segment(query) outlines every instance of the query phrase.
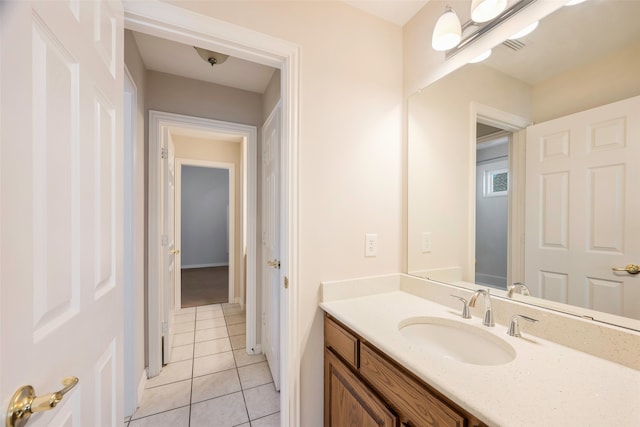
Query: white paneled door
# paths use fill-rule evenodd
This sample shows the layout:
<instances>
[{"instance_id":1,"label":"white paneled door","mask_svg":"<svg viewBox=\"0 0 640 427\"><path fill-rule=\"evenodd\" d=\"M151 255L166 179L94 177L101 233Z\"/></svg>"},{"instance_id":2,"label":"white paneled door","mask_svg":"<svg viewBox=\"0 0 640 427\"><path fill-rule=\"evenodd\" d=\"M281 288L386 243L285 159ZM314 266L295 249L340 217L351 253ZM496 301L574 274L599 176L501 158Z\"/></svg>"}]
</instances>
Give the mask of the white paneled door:
<instances>
[{"instance_id":1,"label":"white paneled door","mask_svg":"<svg viewBox=\"0 0 640 427\"><path fill-rule=\"evenodd\" d=\"M612 270L630 264L640 264L640 198L637 193L640 179L640 96L532 126L527 129L525 281L536 295L547 299L640 320L640 276Z\"/></svg>"},{"instance_id":2,"label":"white paneled door","mask_svg":"<svg viewBox=\"0 0 640 427\"><path fill-rule=\"evenodd\" d=\"M280 108L278 104L265 123L262 130L263 149L262 153L263 163L263 187L262 192L263 226L262 257L264 262L263 275L262 345L274 382L276 390L280 390L280 303L282 284L280 261L280 140Z\"/></svg>"},{"instance_id":3,"label":"white paneled door","mask_svg":"<svg viewBox=\"0 0 640 427\"><path fill-rule=\"evenodd\" d=\"M60 390L63 377L74 376L80 380L54 409L31 416L28 426L121 426L123 417L122 399L123 347L122 230L122 184L123 44L122 10L119 1L34 1L3 1L1 5L1 64L0 240L1 297L0 302L0 392L3 414L16 389L25 384L32 385L38 397Z\"/></svg>"}]
</instances>

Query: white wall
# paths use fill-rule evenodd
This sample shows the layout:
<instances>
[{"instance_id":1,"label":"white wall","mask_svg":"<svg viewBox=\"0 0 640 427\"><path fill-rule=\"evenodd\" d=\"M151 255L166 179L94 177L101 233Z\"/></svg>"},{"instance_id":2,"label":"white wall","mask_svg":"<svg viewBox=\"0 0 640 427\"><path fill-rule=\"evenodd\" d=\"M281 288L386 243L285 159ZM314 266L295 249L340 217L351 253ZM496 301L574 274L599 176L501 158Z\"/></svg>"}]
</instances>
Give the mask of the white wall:
<instances>
[{"instance_id":1,"label":"white wall","mask_svg":"<svg viewBox=\"0 0 640 427\"><path fill-rule=\"evenodd\" d=\"M301 406L302 426L323 426L323 340L322 313L318 307L320 281L400 271L402 208L401 134L402 130L402 28L366 14L342 2L265 2L261 1L221 2L177 1L176 5L295 43L300 46L300 77L299 218L299 283L290 284L299 288L301 375ZM379 234L379 249L377 258L364 258L364 236L367 232Z\"/></svg>"},{"instance_id":2,"label":"white wall","mask_svg":"<svg viewBox=\"0 0 640 427\"><path fill-rule=\"evenodd\" d=\"M180 244L182 268L194 268L229 265L228 221L229 193L229 170L183 165L182 169L181 202L181 240Z\"/></svg>"}]
</instances>

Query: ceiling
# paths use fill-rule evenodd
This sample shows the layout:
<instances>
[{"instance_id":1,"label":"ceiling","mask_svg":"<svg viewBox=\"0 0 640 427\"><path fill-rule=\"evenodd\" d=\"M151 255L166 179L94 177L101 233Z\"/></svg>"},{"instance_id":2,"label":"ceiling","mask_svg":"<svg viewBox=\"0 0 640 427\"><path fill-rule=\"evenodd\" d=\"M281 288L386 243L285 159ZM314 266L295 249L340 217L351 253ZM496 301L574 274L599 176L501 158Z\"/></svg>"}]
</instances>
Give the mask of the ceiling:
<instances>
[{"instance_id":1,"label":"ceiling","mask_svg":"<svg viewBox=\"0 0 640 427\"><path fill-rule=\"evenodd\" d=\"M534 84L562 71L574 63L587 62L589 58L610 50L612 45L622 46L630 40L640 40L640 26L636 22L640 12L640 1L616 1L616 8L606 4L609 0L592 0L573 7L562 8L542 21L536 31L520 40L526 46L519 51L515 51L502 45L493 49L493 55L483 63L491 66L530 84ZM259 93L264 93L275 69L267 66L231 57L221 64L212 67L198 55L193 47L148 35L133 32L144 63L148 69ZM414 16L429 0L343 0L347 4L401 26ZM521 58L526 50L526 62ZM574 55L582 55L581 59L576 59Z\"/></svg>"},{"instance_id":2,"label":"ceiling","mask_svg":"<svg viewBox=\"0 0 640 427\"><path fill-rule=\"evenodd\" d=\"M275 70L271 67L231 57L223 63L212 66L201 58L192 46L187 45L141 33L133 32L135 40L146 68L151 70L249 91L263 94ZM379 0L375 1L361 0L352 0L345 3L400 26L404 24L420 10L430 0Z\"/></svg>"}]
</instances>

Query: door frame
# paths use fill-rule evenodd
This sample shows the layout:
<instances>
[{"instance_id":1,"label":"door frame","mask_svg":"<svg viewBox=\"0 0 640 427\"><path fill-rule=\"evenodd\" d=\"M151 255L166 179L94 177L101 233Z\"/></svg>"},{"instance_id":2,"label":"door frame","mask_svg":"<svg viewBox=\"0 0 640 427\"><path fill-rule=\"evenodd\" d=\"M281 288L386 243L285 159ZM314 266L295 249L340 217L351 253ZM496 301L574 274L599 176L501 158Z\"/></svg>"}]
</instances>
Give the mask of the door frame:
<instances>
[{"instance_id":1,"label":"door frame","mask_svg":"<svg viewBox=\"0 0 640 427\"><path fill-rule=\"evenodd\" d=\"M246 242L247 266L246 283L248 288L255 288L256 276L256 241L245 237L256 235L257 140L257 128L252 126L158 111L149 110L149 185L148 192L149 196L148 223L149 234L148 239L148 327L149 359L148 376L152 377L159 374L162 366L161 353L150 351L154 348L161 348L163 333L161 313L162 287L150 285L162 283L163 259L161 252L162 223L160 214L162 210L161 201L161 173L163 135L170 134L172 130L181 133L203 135L209 133L216 133L241 137L244 142L243 158L246 180L246 205L240 208L246 211L246 227L241 228L241 240ZM247 307L247 324L255 318ZM247 341L250 335L250 328L247 328ZM251 338L255 341L255 327ZM173 288L164 291L175 291ZM173 311L176 307L168 307Z\"/></svg>"},{"instance_id":2,"label":"door frame","mask_svg":"<svg viewBox=\"0 0 640 427\"><path fill-rule=\"evenodd\" d=\"M517 115L475 102L471 102L472 135L470 149L470 170L475 171L470 176L469 206L471 206L469 220L469 242L468 271L475 271L475 252L476 214L475 210L476 196L476 150L477 142L475 129L478 122L496 127L512 133L509 139L508 167L509 173L507 266L507 285L513 282L524 281L524 217L525 213L524 200L524 167L525 145L524 129L531 124L530 120Z\"/></svg>"},{"instance_id":3,"label":"door frame","mask_svg":"<svg viewBox=\"0 0 640 427\"><path fill-rule=\"evenodd\" d=\"M289 285L287 289L282 289L281 326L281 388L280 399L281 425L298 426L300 422L300 380L299 295L298 291L299 275L299 235L298 231L299 217L298 170L300 79L300 46L294 43L181 8L165 2L145 2L123 1L125 28L188 44L193 44L234 55L239 58L281 69L282 130L281 137L282 160L281 171L282 204L285 208L282 214L281 268L283 277L288 278Z\"/></svg>"},{"instance_id":4,"label":"door frame","mask_svg":"<svg viewBox=\"0 0 640 427\"><path fill-rule=\"evenodd\" d=\"M228 273L228 302L236 302L234 285L235 281L235 266L237 261L235 256L236 244L235 246L236 236L235 230L236 222L236 214L235 205L236 201L235 192L236 187L235 176L235 165L232 163L228 163L210 160L202 160L176 157L175 215L176 223L175 228L176 240L176 245L182 252L182 242L181 237L182 233L181 224L182 208L181 204L182 196L182 166L194 166L215 169L226 169L229 175L228 224L228 250L229 254ZM181 275L177 273L175 283L175 310L181 309ZM180 273L182 266L181 251L176 257L179 261L176 265ZM245 220L241 217L241 224ZM243 193L239 198L243 199Z\"/></svg>"}]
</instances>

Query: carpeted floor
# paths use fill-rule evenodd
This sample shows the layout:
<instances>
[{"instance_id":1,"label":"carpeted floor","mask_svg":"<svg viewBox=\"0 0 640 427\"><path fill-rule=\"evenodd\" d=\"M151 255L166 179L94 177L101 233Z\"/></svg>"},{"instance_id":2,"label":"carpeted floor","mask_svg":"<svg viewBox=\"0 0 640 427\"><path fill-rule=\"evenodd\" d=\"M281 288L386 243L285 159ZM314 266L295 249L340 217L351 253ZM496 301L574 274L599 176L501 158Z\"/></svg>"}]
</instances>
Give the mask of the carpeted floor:
<instances>
[{"instance_id":1,"label":"carpeted floor","mask_svg":"<svg viewBox=\"0 0 640 427\"><path fill-rule=\"evenodd\" d=\"M181 304L183 308L222 303L228 303L228 266L216 267L185 269L181 269Z\"/></svg>"}]
</instances>

